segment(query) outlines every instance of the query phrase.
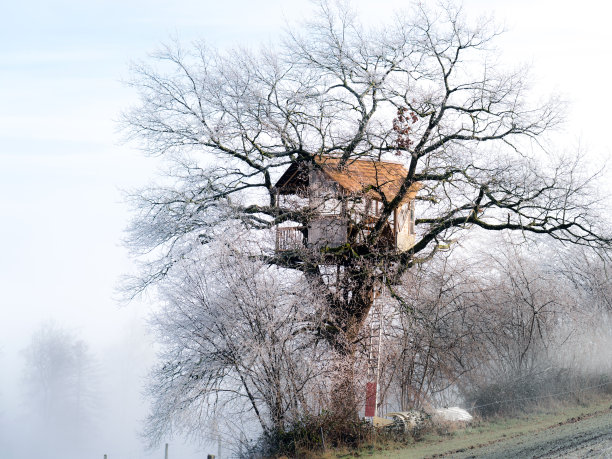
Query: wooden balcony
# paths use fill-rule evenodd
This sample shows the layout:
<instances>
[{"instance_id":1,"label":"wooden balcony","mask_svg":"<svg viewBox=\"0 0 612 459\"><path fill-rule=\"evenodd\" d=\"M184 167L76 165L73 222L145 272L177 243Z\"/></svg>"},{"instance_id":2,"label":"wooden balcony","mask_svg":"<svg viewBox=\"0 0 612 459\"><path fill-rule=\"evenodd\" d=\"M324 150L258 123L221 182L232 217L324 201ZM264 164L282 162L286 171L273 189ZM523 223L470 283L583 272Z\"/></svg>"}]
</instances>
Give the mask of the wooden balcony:
<instances>
[{"instance_id":1,"label":"wooden balcony","mask_svg":"<svg viewBox=\"0 0 612 459\"><path fill-rule=\"evenodd\" d=\"M276 251L286 251L297 250L304 247L303 234L298 227L277 227L276 236Z\"/></svg>"}]
</instances>

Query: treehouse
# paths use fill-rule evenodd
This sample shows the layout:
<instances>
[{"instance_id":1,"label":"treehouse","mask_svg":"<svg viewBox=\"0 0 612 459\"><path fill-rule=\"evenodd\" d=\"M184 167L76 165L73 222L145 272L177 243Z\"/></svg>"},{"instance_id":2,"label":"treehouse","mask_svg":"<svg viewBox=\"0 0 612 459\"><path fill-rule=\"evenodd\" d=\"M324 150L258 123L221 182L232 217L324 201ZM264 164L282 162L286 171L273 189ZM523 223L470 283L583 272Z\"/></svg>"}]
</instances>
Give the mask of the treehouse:
<instances>
[{"instance_id":1,"label":"treehouse","mask_svg":"<svg viewBox=\"0 0 612 459\"><path fill-rule=\"evenodd\" d=\"M363 245L381 214L383 207L383 196L389 202L396 196L408 172L401 164L389 162L351 159L339 169L340 158L318 155L311 164L293 162L276 183L279 205L304 212L307 217L302 224L288 222L277 228L276 241L276 250L282 252L305 248L318 249L339 247L349 242L352 246ZM421 184L416 183L411 186L399 205L387 219L376 244L382 248L389 250L406 251L415 244L415 214L414 201Z\"/></svg>"}]
</instances>

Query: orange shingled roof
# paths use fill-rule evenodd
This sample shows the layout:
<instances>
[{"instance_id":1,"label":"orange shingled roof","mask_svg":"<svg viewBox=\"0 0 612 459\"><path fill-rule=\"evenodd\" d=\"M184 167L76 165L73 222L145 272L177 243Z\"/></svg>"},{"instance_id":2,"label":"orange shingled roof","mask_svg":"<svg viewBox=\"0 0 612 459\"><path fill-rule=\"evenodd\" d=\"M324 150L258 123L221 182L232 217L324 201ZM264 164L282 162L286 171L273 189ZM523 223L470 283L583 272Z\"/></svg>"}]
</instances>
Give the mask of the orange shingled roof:
<instances>
[{"instance_id":1,"label":"orange shingled roof","mask_svg":"<svg viewBox=\"0 0 612 459\"><path fill-rule=\"evenodd\" d=\"M338 183L347 191L354 193L366 192L372 199L382 200L379 192L371 188L378 188L385 196L388 201L392 200L398 192L408 172L403 165L390 162L363 160L352 159L348 161L342 169L338 169L340 158L324 156L316 156L315 161L326 175ZM413 200L421 187L420 183L413 183L401 202Z\"/></svg>"}]
</instances>

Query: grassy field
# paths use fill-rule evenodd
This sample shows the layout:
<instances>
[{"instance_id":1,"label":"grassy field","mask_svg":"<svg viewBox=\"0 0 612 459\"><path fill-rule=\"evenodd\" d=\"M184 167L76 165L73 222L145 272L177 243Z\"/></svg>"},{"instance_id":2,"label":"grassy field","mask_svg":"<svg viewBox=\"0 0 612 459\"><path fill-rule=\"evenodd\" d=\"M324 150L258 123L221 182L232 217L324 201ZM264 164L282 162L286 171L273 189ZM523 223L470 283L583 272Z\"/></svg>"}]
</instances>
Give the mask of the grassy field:
<instances>
[{"instance_id":1,"label":"grassy field","mask_svg":"<svg viewBox=\"0 0 612 459\"><path fill-rule=\"evenodd\" d=\"M482 445L491 444L511 438L543 430L582 418L586 418L609 412L612 401L608 397L598 400L571 406L561 406L542 408L531 413L512 418L483 421L477 421L466 427L446 432L431 432L418 441L408 445L372 445L355 452L329 452L323 457L332 458L341 458L360 457L376 459L381 458L417 458L434 457L471 449Z\"/></svg>"}]
</instances>

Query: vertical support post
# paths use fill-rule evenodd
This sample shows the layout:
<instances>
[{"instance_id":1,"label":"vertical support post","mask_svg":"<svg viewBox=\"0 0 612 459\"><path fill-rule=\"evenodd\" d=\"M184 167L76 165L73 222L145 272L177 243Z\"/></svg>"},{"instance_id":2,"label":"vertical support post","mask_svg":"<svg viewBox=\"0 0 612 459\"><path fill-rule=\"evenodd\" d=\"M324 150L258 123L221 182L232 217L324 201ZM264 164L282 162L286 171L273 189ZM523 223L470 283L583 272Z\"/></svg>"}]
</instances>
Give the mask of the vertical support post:
<instances>
[{"instance_id":1,"label":"vertical support post","mask_svg":"<svg viewBox=\"0 0 612 459\"><path fill-rule=\"evenodd\" d=\"M326 448L326 447L324 435L323 430L321 425L320 429L322 442L323 449L325 452Z\"/></svg>"},{"instance_id":2,"label":"vertical support post","mask_svg":"<svg viewBox=\"0 0 612 459\"><path fill-rule=\"evenodd\" d=\"M222 448L221 443L221 437L219 428L218 424L216 420L214 420L213 425L213 438L216 438L217 442L217 459L221 459L221 452Z\"/></svg>"},{"instance_id":3,"label":"vertical support post","mask_svg":"<svg viewBox=\"0 0 612 459\"><path fill-rule=\"evenodd\" d=\"M167 442L165 445L165 459L168 459L168 452L169 446Z\"/></svg>"},{"instance_id":4,"label":"vertical support post","mask_svg":"<svg viewBox=\"0 0 612 459\"><path fill-rule=\"evenodd\" d=\"M275 237L276 247L275 247L277 251L280 250L279 240L280 234L280 230L277 224L275 227L276 234Z\"/></svg>"},{"instance_id":5,"label":"vertical support post","mask_svg":"<svg viewBox=\"0 0 612 459\"><path fill-rule=\"evenodd\" d=\"M396 207L393 211L393 224L394 230L393 228L395 248L397 249L398 237L398 211Z\"/></svg>"}]
</instances>

